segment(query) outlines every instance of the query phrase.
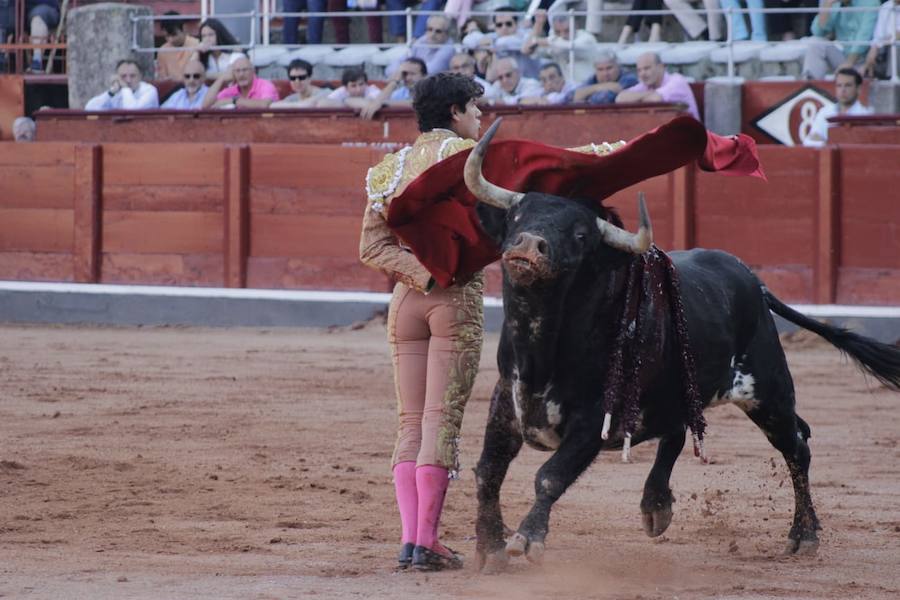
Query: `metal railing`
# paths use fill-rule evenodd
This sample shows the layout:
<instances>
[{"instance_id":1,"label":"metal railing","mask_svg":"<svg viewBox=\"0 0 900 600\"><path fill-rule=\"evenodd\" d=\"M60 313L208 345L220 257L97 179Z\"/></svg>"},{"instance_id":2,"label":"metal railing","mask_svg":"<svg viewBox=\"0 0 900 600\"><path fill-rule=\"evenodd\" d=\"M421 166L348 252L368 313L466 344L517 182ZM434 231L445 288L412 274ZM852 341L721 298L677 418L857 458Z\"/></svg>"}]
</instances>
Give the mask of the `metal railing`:
<instances>
[{"instance_id":1,"label":"metal railing","mask_svg":"<svg viewBox=\"0 0 900 600\"><path fill-rule=\"evenodd\" d=\"M137 22L144 20L154 21L170 19L184 21L203 20L211 16L218 18L250 18L250 42L238 47L249 50L271 46L271 21L276 18L291 17L349 18L378 16L383 17L404 15L407 34L412 33L415 17L422 15L444 15L443 11L419 11L408 9L401 11L382 10L325 12L280 12L272 10L275 0L261 0L262 10L253 10L249 12L220 14L215 13L215 0L201 0L201 15L154 16L133 16L133 51L138 52L183 51L177 48L169 49L139 47L137 40ZM773 14L818 14L822 8L721 8L714 10L697 10L698 14L707 17L711 14L719 14L724 17L726 28L726 38L718 43L729 49L725 72L730 78L736 74L735 46L744 40L734 40L735 20L754 13ZM669 10L652 10L636 11L621 9L589 11L577 11L570 9L563 12L551 13L551 16L563 14L569 19L569 30L568 67L570 80L574 80L574 68L577 50L575 43L577 19L593 15L601 18L637 15L648 16L672 16L673 12ZM894 82L900 81L898 70L898 52L900 45L897 34L898 7L890 12L889 79ZM878 12L881 6L871 7L841 7L841 12ZM408 34L404 43L376 43L380 47L412 46L414 39ZM795 45L803 40L775 41L763 42L769 45ZM476 17L492 17L496 11L471 11L470 15ZM291 50L309 46L308 44L278 44L274 46ZM868 45L870 41L856 42L838 40L834 43L852 45ZM335 48L344 48L362 45L358 43L326 45ZM229 50L238 48L233 46L214 46L212 50ZM517 13L520 18L525 13Z\"/></svg>"}]
</instances>

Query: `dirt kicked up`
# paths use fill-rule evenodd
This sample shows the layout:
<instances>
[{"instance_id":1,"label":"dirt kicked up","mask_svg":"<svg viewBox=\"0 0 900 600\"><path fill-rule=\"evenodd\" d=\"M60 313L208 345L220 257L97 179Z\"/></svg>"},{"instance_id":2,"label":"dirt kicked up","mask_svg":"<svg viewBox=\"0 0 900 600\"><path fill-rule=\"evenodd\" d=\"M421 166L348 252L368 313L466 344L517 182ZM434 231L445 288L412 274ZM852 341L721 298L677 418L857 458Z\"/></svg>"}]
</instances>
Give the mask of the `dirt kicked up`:
<instances>
[{"instance_id":1,"label":"dirt kicked up","mask_svg":"<svg viewBox=\"0 0 900 600\"><path fill-rule=\"evenodd\" d=\"M462 479L450 485L443 540L467 556L464 571L432 574L393 573L399 530L389 471L395 413L389 356L381 322L353 330L27 327L0 326L0 598L362 598L657 599L888 599L900 597L900 397L861 375L827 344L805 337L786 344L797 387L798 413L812 425L812 491L823 529L816 557L781 557L794 504L786 464L760 432L735 406L710 410L707 447L714 463L706 466L693 459L689 443L674 471L675 517L666 535L651 541L642 531L638 500L655 452L655 443L635 447L630 464L620 464L618 453L604 453L554 508L544 566L537 568L516 560L508 574L485 577L474 572L475 463L478 459L490 393L496 378L496 335L488 338L476 387L463 425ZM534 471L549 455L525 448L510 470L502 499L507 523L516 526L531 504Z\"/></svg>"}]
</instances>

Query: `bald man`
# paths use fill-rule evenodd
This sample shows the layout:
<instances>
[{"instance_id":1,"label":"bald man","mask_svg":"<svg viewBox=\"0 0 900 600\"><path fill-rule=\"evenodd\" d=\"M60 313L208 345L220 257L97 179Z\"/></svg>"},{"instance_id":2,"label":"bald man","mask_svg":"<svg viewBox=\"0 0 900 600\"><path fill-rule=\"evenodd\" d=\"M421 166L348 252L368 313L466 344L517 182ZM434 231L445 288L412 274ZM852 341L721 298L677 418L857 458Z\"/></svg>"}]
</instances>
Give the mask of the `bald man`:
<instances>
[{"instance_id":1,"label":"bald man","mask_svg":"<svg viewBox=\"0 0 900 600\"><path fill-rule=\"evenodd\" d=\"M694 118L700 119L695 97L686 78L679 73L668 73L659 55L648 51L638 57L636 64L639 83L622 91L616 98L615 103L651 103L660 102L683 103Z\"/></svg>"},{"instance_id":2,"label":"bald man","mask_svg":"<svg viewBox=\"0 0 900 600\"><path fill-rule=\"evenodd\" d=\"M182 68L182 76L183 86L172 94L162 105L162 109L187 110L198 110L203 108L203 102L210 88L205 83L205 67L198 59L191 59Z\"/></svg>"},{"instance_id":3,"label":"bald man","mask_svg":"<svg viewBox=\"0 0 900 600\"><path fill-rule=\"evenodd\" d=\"M221 73L210 87L203 101L203 108L266 108L273 102L278 100L279 96L276 88L270 81L257 77L252 64L246 56L242 56L233 62L227 70ZM224 88L225 82L234 80L232 85Z\"/></svg>"}]
</instances>

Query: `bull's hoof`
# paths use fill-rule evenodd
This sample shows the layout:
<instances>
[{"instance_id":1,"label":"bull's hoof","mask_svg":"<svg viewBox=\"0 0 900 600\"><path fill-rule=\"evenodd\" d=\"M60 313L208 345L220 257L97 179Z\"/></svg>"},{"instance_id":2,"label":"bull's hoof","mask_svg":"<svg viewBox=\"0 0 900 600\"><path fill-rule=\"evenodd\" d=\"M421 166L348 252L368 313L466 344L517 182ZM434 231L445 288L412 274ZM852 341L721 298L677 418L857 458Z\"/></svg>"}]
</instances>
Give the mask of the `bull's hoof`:
<instances>
[{"instance_id":1,"label":"bull's hoof","mask_svg":"<svg viewBox=\"0 0 900 600\"><path fill-rule=\"evenodd\" d=\"M798 556L816 556L819 545L819 541L816 537L812 539L789 539L782 555L789 556L795 555Z\"/></svg>"},{"instance_id":2,"label":"bull's hoof","mask_svg":"<svg viewBox=\"0 0 900 600\"><path fill-rule=\"evenodd\" d=\"M672 520L673 512L670 506L649 512L642 512L642 518L643 526L646 534L650 537L657 537L663 534L668 528Z\"/></svg>"},{"instance_id":3,"label":"bull's hoof","mask_svg":"<svg viewBox=\"0 0 900 600\"><path fill-rule=\"evenodd\" d=\"M545 550L545 546L543 542L533 542L528 545L526 552L526 559L531 563L537 565L542 565Z\"/></svg>"},{"instance_id":4,"label":"bull's hoof","mask_svg":"<svg viewBox=\"0 0 900 600\"><path fill-rule=\"evenodd\" d=\"M504 572L508 566L509 558L504 548L490 553L480 552L477 553L476 567L482 574L489 575L496 575Z\"/></svg>"},{"instance_id":5,"label":"bull's hoof","mask_svg":"<svg viewBox=\"0 0 900 600\"><path fill-rule=\"evenodd\" d=\"M505 551L508 556L513 557L517 557L523 555L528 548L529 543L527 538L520 533L516 532L512 536L508 538Z\"/></svg>"}]
</instances>

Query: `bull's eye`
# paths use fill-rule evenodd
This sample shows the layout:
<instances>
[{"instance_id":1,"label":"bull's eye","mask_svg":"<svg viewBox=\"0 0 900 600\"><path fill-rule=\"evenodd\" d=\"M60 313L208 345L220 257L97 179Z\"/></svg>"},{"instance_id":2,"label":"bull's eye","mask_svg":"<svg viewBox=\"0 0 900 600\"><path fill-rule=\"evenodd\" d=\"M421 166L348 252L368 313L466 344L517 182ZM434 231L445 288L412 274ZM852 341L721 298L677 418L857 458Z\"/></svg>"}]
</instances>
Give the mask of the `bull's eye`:
<instances>
[{"instance_id":1,"label":"bull's eye","mask_svg":"<svg viewBox=\"0 0 900 600\"><path fill-rule=\"evenodd\" d=\"M584 242L585 241L587 236L585 232L581 231L577 231L574 235L575 239L580 242Z\"/></svg>"}]
</instances>

